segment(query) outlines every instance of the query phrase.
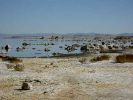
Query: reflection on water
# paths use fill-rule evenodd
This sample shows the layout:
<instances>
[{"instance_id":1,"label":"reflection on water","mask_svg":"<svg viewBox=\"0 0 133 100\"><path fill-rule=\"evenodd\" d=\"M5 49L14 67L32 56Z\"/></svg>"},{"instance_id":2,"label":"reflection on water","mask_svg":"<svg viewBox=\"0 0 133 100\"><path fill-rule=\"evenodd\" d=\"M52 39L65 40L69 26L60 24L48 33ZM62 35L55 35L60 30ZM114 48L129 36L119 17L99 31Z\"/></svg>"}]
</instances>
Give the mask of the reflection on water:
<instances>
[{"instance_id":1,"label":"reflection on water","mask_svg":"<svg viewBox=\"0 0 133 100\"><path fill-rule=\"evenodd\" d=\"M55 41L40 39L0 39L0 53L7 53L7 55L17 57L48 57L53 56L53 54L57 53L70 54L77 53L81 53L80 50L81 45L85 44L86 43L88 42L86 41L79 41L63 40L57 40L59 41L53 40ZM10 45L11 47L11 48L4 50L6 49L4 49L6 45ZM74 44L77 44L72 48L70 47ZM77 45L79 46L76 46Z\"/></svg>"}]
</instances>

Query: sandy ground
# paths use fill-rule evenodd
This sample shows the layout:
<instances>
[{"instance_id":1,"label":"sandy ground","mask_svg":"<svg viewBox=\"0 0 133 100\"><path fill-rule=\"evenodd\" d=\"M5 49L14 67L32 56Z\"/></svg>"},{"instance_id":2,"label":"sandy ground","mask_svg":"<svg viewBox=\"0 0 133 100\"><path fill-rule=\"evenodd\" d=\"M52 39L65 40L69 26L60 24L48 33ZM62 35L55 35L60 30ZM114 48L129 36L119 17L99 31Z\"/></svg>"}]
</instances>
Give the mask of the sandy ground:
<instances>
[{"instance_id":1,"label":"sandy ground","mask_svg":"<svg viewBox=\"0 0 133 100\"><path fill-rule=\"evenodd\" d=\"M86 58L88 59L85 64L81 64L79 61L80 58L27 58L23 58L23 62L26 69L22 72L15 71L12 69L7 69L6 64L9 62L4 62L0 61L0 100L133 100L133 64L131 63L127 63L119 64L121 63L116 63L112 60L108 61L102 61L94 63L90 63L89 61L89 57ZM34 86L32 90L21 90L21 85L24 80L28 80L33 81L30 83ZM35 81L35 80L39 80L40 82Z\"/></svg>"}]
</instances>

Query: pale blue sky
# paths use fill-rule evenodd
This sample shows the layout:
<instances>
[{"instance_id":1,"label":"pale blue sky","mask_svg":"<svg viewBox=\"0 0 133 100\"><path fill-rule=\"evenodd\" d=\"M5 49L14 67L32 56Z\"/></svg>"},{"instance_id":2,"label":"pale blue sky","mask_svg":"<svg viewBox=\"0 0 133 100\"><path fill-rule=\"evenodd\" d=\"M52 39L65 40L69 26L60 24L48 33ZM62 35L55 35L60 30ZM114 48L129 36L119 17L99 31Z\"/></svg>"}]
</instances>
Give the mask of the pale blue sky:
<instances>
[{"instance_id":1,"label":"pale blue sky","mask_svg":"<svg viewBox=\"0 0 133 100\"><path fill-rule=\"evenodd\" d=\"M0 0L0 33L9 33L11 34L28 33L71 33L82 32L87 33L91 32L106 33L121 33L128 32L133 33L133 0Z\"/></svg>"}]
</instances>

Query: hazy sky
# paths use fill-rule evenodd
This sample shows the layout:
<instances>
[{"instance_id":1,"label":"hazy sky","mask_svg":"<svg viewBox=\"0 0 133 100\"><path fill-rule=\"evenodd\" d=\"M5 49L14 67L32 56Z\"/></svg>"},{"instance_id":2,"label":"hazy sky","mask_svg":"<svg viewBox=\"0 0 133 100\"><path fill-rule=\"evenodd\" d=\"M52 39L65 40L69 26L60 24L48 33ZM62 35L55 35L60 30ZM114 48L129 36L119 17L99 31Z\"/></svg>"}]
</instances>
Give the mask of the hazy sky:
<instances>
[{"instance_id":1,"label":"hazy sky","mask_svg":"<svg viewBox=\"0 0 133 100\"><path fill-rule=\"evenodd\" d=\"M13 34L20 33L52 33L50 32L59 33L88 32L109 33L116 33L133 32L133 0L0 0L0 33L9 33Z\"/></svg>"}]
</instances>

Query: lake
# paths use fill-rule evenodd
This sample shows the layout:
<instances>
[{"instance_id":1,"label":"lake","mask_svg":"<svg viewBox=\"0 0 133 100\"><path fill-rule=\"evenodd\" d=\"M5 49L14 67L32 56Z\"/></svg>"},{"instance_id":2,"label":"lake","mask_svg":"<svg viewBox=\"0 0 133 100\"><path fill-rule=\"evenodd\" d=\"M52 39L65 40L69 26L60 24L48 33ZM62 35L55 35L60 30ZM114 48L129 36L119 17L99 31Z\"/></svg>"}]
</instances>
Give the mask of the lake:
<instances>
[{"instance_id":1,"label":"lake","mask_svg":"<svg viewBox=\"0 0 133 100\"><path fill-rule=\"evenodd\" d=\"M18 57L49 57L53 56L53 53L70 54L77 54L81 53L80 49L81 45L83 45L87 43L87 41L85 40L78 41L61 39L60 40L56 40L42 39L21 39L23 38L15 39L2 39L4 38L0 39L0 53L5 53L9 56ZM73 44L77 44L80 45L74 48L76 49L70 52L68 52L65 48L69 47L67 46L72 46ZM6 45L10 45L11 47L12 48L7 51L4 49L2 48L6 46Z\"/></svg>"},{"instance_id":2,"label":"lake","mask_svg":"<svg viewBox=\"0 0 133 100\"><path fill-rule=\"evenodd\" d=\"M73 38L67 39L54 39L44 38L46 39L34 38L36 39L32 38L0 38L0 54L6 54L7 56L18 57L47 57L58 56L64 54L62 55L69 54L78 54L83 53L80 50L81 46L88 44L91 46L94 46L95 44L102 45L102 41L103 43L104 41L105 45L112 45L122 47L129 48L127 47L132 46L133 48L133 43L131 41L127 42L110 40L106 39L102 39L101 41L93 39L71 39ZM11 49L6 50L4 49L6 45L10 45L11 47Z\"/></svg>"}]
</instances>

